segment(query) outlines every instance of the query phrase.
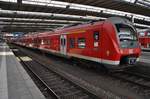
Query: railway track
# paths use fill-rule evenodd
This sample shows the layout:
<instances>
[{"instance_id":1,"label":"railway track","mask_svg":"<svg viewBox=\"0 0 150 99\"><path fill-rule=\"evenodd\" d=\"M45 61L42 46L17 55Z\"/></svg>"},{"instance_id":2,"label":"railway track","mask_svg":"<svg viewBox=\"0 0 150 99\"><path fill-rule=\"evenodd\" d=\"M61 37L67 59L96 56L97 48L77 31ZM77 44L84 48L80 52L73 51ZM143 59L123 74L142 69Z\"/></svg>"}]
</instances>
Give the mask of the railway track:
<instances>
[{"instance_id":1,"label":"railway track","mask_svg":"<svg viewBox=\"0 0 150 99\"><path fill-rule=\"evenodd\" d=\"M114 72L109 75L106 75L104 72L104 74L102 73L102 74L110 77L114 78L116 78L112 80L117 80L119 85L120 83L122 87L123 86L126 88L130 88L128 89L134 91L140 95L141 95L147 98L143 98L146 99L150 99L147 97L150 97L150 88L148 84L150 82L150 78L144 75L141 75L141 73L139 74L133 72L125 71L117 71L119 72ZM69 64L73 65L72 64L72 61L71 63L67 61L67 62L64 63ZM77 66L80 66L81 64L81 62L80 65L77 61ZM33 58L35 59L34 57L38 57L35 55L35 56L33 55ZM54 57L54 60L59 60L58 58L55 59ZM101 74L101 73L99 73L99 69L98 71L98 75L99 74ZM61 60L59 61L65 62L64 61L63 59L63 61ZM45 62L43 61L41 61L41 62ZM85 64L83 64L81 65L85 65ZM39 60L40 61L38 58L37 60ZM92 98L95 99L97 98ZM88 65L87 63L86 66L87 65ZM90 99L92 99L91 97ZM32 58L32 55L31 56Z\"/></svg>"},{"instance_id":2,"label":"railway track","mask_svg":"<svg viewBox=\"0 0 150 99\"><path fill-rule=\"evenodd\" d=\"M47 84L44 83L40 77L29 68L25 66L24 62L23 62L19 59L21 62L21 63L26 71L30 76L34 82L43 94L44 95L46 99L57 99L57 97L53 92L47 85Z\"/></svg>"},{"instance_id":3,"label":"railway track","mask_svg":"<svg viewBox=\"0 0 150 99\"><path fill-rule=\"evenodd\" d=\"M112 74L111 76L122 79L123 80L125 80L135 84L141 86L145 88L149 88L150 90L150 77L148 77L148 76L135 73L131 72L123 71L121 72L117 72Z\"/></svg>"},{"instance_id":4,"label":"railway track","mask_svg":"<svg viewBox=\"0 0 150 99\"><path fill-rule=\"evenodd\" d=\"M141 92L139 91L143 90L143 93L141 94L148 96L146 95L150 96L150 77L148 76L136 73L127 71L121 71L119 72L115 72L109 75L111 75L111 76L126 82L132 83L134 86L130 86L132 87L138 91Z\"/></svg>"},{"instance_id":5,"label":"railway track","mask_svg":"<svg viewBox=\"0 0 150 99\"><path fill-rule=\"evenodd\" d=\"M54 71L51 70L39 62L31 58L19 51L14 51L15 54L24 65L35 75L33 76L36 76L45 87L44 89L46 89L51 94L53 98L51 99L100 99L100 97L99 97L85 89L77 85L71 81L65 78L58 74ZM49 97L47 98L49 99Z\"/></svg>"},{"instance_id":6,"label":"railway track","mask_svg":"<svg viewBox=\"0 0 150 99\"><path fill-rule=\"evenodd\" d=\"M140 93L142 95L148 97L146 96L150 97L150 77L147 75L141 73L137 73L125 70L124 71L122 70L110 71L110 72L102 68L99 69L103 72L100 73L105 73L105 74L114 78L118 78L116 79L119 80L125 83L127 86L128 88L130 85L131 89L135 89L133 90L137 92L135 93ZM88 65L87 63L86 65Z\"/></svg>"}]
</instances>

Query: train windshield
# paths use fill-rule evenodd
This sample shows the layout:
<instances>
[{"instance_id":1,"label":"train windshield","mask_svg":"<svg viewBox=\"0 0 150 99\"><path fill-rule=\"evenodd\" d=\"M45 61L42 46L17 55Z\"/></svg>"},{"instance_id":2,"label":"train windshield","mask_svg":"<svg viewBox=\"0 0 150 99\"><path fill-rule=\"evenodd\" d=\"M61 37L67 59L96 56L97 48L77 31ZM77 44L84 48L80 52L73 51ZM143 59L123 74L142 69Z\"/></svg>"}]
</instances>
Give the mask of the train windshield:
<instances>
[{"instance_id":1,"label":"train windshield","mask_svg":"<svg viewBox=\"0 0 150 99\"><path fill-rule=\"evenodd\" d=\"M117 31L118 33L118 37L120 41L120 44L121 48L134 48L138 47L138 39L136 31L130 26L122 24L116 24Z\"/></svg>"}]
</instances>

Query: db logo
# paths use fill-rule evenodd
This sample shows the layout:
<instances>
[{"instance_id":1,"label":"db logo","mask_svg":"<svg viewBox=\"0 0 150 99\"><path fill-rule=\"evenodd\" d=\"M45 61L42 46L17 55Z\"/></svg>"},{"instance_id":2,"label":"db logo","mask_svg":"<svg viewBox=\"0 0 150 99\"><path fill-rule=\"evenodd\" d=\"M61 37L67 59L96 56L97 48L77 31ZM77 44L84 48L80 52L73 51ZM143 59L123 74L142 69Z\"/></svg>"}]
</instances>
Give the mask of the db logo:
<instances>
[{"instance_id":1,"label":"db logo","mask_svg":"<svg viewBox=\"0 0 150 99\"><path fill-rule=\"evenodd\" d=\"M133 49L129 49L129 52L130 54L133 53Z\"/></svg>"}]
</instances>

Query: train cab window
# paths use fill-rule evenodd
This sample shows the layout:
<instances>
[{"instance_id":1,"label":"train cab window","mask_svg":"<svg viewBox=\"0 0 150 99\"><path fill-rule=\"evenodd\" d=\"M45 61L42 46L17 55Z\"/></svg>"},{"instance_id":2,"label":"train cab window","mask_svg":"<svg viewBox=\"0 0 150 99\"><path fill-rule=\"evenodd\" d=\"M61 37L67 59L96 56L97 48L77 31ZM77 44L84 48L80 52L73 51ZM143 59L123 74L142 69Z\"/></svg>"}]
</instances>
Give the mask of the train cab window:
<instances>
[{"instance_id":1,"label":"train cab window","mask_svg":"<svg viewBox=\"0 0 150 99\"><path fill-rule=\"evenodd\" d=\"M147 32L147 36L150 37L150 32Z\"/></svg>"},{"instance_id":2,"label":"train cab window","mask_svg":"<svg viewBox=\"0 0 150 99\"><path fill-rule=\"evenodd\" d=\"M139 35L140 37L144 37L145 35L145 33L144 32L140 32Z\"/></svg>"},{"instance_id":3,"label":"train cab window","mask_svg":"<svg viewBox=\"0 0 150 99\"><path fill-rule=\"evenodd\" d=\"M75 38L70 38L70 48L75 48Z\"/></svg>"},{"instance_id":4,"label":"train cab window","mask_svg":"<svg viewBox=\"0 0 150 99\"><path fill-rule=\"evenodd\" d=\"M129 25L123 24L115 24L117 30L117 34L121 49L122 48L135 48L139 46L138 43L138 39L136 30L134 29L135 28Z\"/></svg>"},{"instance_id":5,"label":"train cab window","mask_svg":"<svg viewBox=\"0 0 150 99\"><path fill-rule=\"evenodd\" d=\"M99 39L99 33L100 32L96 31L94 33L94 41L98 41Z\"/></svg>"},{"instance_id":6,"label":"train cab window","mask_svg":"<svg viewBox=\"0 0 150 99\"><path fill-rule=\"evenodd\" d=\"M86 46L85 42L86 42L85 38L79 38L78 41L78 48L85 48Z\"/></svg>"}]
</instances>

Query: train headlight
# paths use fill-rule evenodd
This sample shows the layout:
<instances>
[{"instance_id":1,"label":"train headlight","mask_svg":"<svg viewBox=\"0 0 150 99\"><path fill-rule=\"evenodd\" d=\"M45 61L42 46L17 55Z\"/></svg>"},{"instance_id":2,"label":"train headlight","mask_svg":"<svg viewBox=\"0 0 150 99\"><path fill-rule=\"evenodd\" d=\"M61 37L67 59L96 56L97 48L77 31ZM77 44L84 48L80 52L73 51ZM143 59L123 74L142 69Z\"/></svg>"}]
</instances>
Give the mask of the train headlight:
<instances>
[{"instance_id":1,"label":"train headlight","mask_svg":"<svg viewBox=\"0 0 150 99\"><path fill-rule=\"evenodd\" d=\"M139 56L136 60L137 61L141 60L140 59Z\"/></svg>"}]
</instances>

